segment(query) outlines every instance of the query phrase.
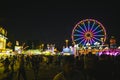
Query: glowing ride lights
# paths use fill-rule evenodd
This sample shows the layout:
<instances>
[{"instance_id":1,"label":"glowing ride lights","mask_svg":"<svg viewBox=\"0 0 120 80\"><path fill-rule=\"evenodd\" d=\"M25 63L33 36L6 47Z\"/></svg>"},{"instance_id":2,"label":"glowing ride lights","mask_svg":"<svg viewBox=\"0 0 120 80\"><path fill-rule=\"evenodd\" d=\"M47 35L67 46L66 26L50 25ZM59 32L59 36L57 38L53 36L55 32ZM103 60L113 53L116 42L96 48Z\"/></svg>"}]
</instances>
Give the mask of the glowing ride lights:
<instances>
[{"instance_id":1,"label":"glowing ride lights","mask_svg":"<svg viewBox=\"0 0 120 80\"><path fill-rule=\"evenodd\" d=\"M106 38L106 31L104 27L101 23L96 20L92 19L84 19L86 20L81 20L81 21L77 23L73 29L72 34L72 40L74 44L80 44L84 46L87 45L85 44L89 42L92 46L93 44L93 43L97 42L101 43L105 42ZM105 40L101 41L101 39L102 38Z\"/></svg>"},{"instance_id":2,"label":"glowing ride lights","mask_svg":"<svg viewBox=\"0 0 120 80\"><path fill-rule=\"evenodd\" d=\"M1 53L3 51L5 51L6 47L6 42L7 36L6 38L7 34L7 31L3 28L0 26L0 49Z\"/></svg>"},{"instance_id":3,"label":"glowing ride lights","mask_svg":"<svg viewBox=\"0 0 120 80\"><path fill-rule=\"evenodd\" d=\"M100 48L100 43L99 42L95 42L94 45L96 48Z\"/></svg>"}]
</instances>

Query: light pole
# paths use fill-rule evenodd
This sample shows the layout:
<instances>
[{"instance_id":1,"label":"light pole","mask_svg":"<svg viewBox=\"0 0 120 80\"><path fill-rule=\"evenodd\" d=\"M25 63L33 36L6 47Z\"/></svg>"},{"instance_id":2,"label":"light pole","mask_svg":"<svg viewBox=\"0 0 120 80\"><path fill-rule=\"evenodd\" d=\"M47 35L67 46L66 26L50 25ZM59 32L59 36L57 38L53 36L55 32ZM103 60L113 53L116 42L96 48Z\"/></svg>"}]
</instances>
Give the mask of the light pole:
<instances>
[{"instance_id":1,"label":"light pole","mask_svg":"<svg viewBox=\"0 0 120 80\"><path fill-rule=\"evenodd\" d=\"M65 40L66 44L66 47L68 47L68 40Z\"/></svg>"}]
</instances>

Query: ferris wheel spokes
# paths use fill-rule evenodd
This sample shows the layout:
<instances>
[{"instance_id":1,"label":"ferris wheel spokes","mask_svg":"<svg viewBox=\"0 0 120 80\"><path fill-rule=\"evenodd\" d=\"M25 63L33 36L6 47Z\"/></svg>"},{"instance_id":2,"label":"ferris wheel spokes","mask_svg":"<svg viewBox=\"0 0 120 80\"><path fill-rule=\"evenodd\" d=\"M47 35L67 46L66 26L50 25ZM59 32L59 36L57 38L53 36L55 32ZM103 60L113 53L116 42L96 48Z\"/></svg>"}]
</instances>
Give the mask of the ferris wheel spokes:
<instances>
[{"instance_id":1,"label":"ferris wheel spokes","mask_svg":"<svg viewBox=\"0 0 120 80\"><path fill-rule=\"evenodd\" d=\"M91 31L92 31L94 26L95 26L95 21L94 21L90 30Z\"/></svg>"},{"instance_id":2,"label":"ferris wheel spokes","mask_svg":"<svg viewBox=\"0 0 120 80\"><path fill-rule=\"evenodd\" d=\"M79 28L84 32L86 31L79 25Z\"/></svg>"},{"instance_id":3,"label":"ferris wheel spokes","mask_svg":"<svg viewBox=\"0 0 120 80\"><path fill-rule=\"evenodd\" d=\"M99 37L97 36L102 37L105 35L93 35Z\"/></svg>"},{"instance_id":4,"label":"ferris wheel spokes","mask_svg":"<svg viewBox=\"0 0 120 80\"><path fill-rule=\"evenodd\" d=\"M73 41L77 41L81 39L84 39L84 37L80 37L76 39Z\"/></svg>"},{"instance_id":5,"label":"ferris wheel spokes","mask_svg":"<svg viewBox=\"0 0 120 80\"><path fill-rule=\"evenodd\" d=\"M93 39L90 39L90 43L91 45L93 41L91 40Z\"/></svg>"},{"instance_id":6,"label":"ferris wheel spokes","mask_svg":"<svg viewBox=\"0 0 120 80\"><path fill-rule=\"evenodd\" d=\"M100 30L95 32L92 34L96 34L103 31L104 30Z\"/></svg>"},{"instance_id":7,"label":"ferris wheel spokes","mask_svg":"<svg viewBox=\"0 0 120 80\"><path fill-rule=\"evenodd\" d=\"M90 21L88 21L88 32L90 29Z\"/></svg>"},{"instance_id":8,"label":"ferris wheel spokes","mask_svg":"<svg viewBox=\"0 0 120 80\"><path fill-rule=\"evenodd\" d=\"M77 32L85 34L84 33L84 32L78 30L74 30Z\"/></svg>"},{"instance_id":9,"label":"ferris wheel spokes","mask_svg":"<svg viewBox=\"0 0 120 80\"><path fill-rule=\"evenodd\" d=\"M90 39L94 42L93 43L97 42L93 39Z\"/></svg>"},{"instance_id":10,"label":"ferris wheel spokes","mask_svg":"<svg viewBox=\"0 0 120 80\"><path fill-rule=\"evenodd\" d=\"M85 41L85 39L83 39L78 43L81 44L82 44L83 41Z\"/></svg>"},{"instance_id":11,"label":"ferris wheel spokes","mask_svg":"<svg viewBox=\"0 0 120 80\"><path fill-rule=\"evenodd\" d=\"M87 41L86 39L85 42L84 41L83 45L86 45Z\"/></svg>"},{"instance_id":12,"label":"ferris wheel spokes","mask_svg":"<svg viewBox=\"0 0 120 80\"><path fill-rule=\"evenodd\" d=\"M88 31L84 22L82 22L84 26L86 32L87 31Z\"/></svg>"},{"instance_id":13,"label":"ferris wheel spokes","mask_svg":"<svg viewBox=\"0 0 120 80\"><path fill-rule=\"evenodd\" d=\"M74 34L74 36L81 36L78 34Z\"/></svg>"},{"instance_id":14,"label":"ferris wheel spokes","mask_svg":"<svg viewBox=\"0 0 120 80\"><path fill-rule=\"evenodd\" d=\"M75 44L79 44L86 45L87 41L88 42L93 45L93 42L94 44L97 40L97 42L101 42L101 38L104 38L104 42L106 39L106 31L104 27L101 23L96 20L92 19L84 19L86 20L79 21L75 26L72 32L72 40Z\"/></svg>"},{"instance_id":15,"label":"ferris wheel spokes","mask_svg":"<svg viewBox=\"0 0 120 80\"><path fill-rule=\"evenodd\" d=\"M96 40L101 42L101 40L95 37L93 37L95 40L96 38Z\"/></svg>"},{"instance_id":16,"label":"ferris wheel spokes","mask_svg":"<svg viewBox=\"0 0 120 80\"><path fill-rule=\"evenodd\" d=\"M94 30L93 28L93 32L94 32L98 29L100 25L98 25Z\"/></svg>"}]
</instances>

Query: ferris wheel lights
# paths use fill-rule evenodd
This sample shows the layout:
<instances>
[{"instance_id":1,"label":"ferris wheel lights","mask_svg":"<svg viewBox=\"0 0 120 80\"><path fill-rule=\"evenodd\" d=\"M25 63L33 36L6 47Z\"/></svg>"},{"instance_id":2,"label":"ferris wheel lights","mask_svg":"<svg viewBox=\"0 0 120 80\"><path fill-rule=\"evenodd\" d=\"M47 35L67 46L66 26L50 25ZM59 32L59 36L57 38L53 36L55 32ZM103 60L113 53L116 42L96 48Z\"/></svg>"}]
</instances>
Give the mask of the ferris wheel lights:
<instances>
[{"instance_id":1,"label":"ferris wheel lights","mask_svg":"<svg viewBox=\"0 0 120 80\"><path fill-rule=\"evenodd\" d=\"M103 37L105 42L106 38L106 31L102 24L96 20L92 19L84 19L86 20L79 21L75 26L72 32L72 41L76 44L82 44L83 46L86 45L87 41L88 42L91 44L92 44L97 41L97 42L101 42L100 38Z\"/></svg>"},{"instance_id":2,"label":"ferris wheel lights","mask_svg":"<svg viewBox=\"0 0 120 80\"><path fill-rule=\"evenodd\" d=\"M99 46L101 44L99 42L95 42L94 44L95 46Z\"/></svg>"},{"instance_id":3,"label":"ferris wheel lights","mask_svg":"<svg viewBox=\"0 0 120 80\"><path fill-rule=\"evenodd\" d=\"M90 46L90 43L88 42L87 41L86 46Z\"/></svg>"},{"instance_id":4,"label":"ferris wheel lights","mask_svg":"<svg viewBox=\"0 0 120 80\"><path fill-rule=\"evenodd\" d=\"M76 25L79 27L80 27L80 25Z\"/></svg>"}]
</instances>

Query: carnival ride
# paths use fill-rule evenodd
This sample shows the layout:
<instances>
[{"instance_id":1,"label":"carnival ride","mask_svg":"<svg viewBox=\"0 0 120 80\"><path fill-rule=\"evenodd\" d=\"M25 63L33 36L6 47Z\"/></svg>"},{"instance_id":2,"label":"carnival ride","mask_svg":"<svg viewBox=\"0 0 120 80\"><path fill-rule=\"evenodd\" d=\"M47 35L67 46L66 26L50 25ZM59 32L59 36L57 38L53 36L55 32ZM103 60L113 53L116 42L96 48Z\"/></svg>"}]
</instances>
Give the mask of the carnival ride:
<instances>
[{"instance_id":1,"label":"carnival ride","mask_svg":"<svg viewBox=\"0 0 120 80\"><path fill-rule=\"evenodd\" d=\"M86 20L82 20L76 24L72 32L72 40L74 44L78 44L84 46L88 43L90 43L92 45L96 42L102 43L105 42L106 38L106 31L104 27L99 21L92 19L84 19ZM103 38L103 42L102 40Z\"/></svg>"},{"instance_id":2,"label":"carnival ride","mask_svg":"<svg viewBox=\"0 0 120 80\"><path fill-rule=\"evenodd\" d=\"M78 22L75 26L72 31L72 35L71 38L72 36L72 41L74 45L78 45L82 47L77 47L77 50L79 50L79 53L83 54L87 54L87 53L91 52L95 54L102 55L102 54L113 55L119 55L120 53L120 49L116 47L117 48L112 47L114 48L109 47L109 46L104 44L106 40L106 36L107 36L105 28L99 21L92 19L84 19L86 20L82 20ZM116 44L111 44L114 45ZM112 41L113 43L113 40Z\"/></svg>"},{"instance_id":3,"label":"carnival ride","mask_svg":"<svg viewBox=\"0 0 120 80\"><path fill-rule=\"evenodd\" d=\"M66 44L66 45L65 49L64 47L62 53L65 53L67 55L74 55L72 54L78 55L79 53L82 54L86 54L90 52L92 52L94 54L103 55L101 54L114 55L120 55L120 47L117 47L116 45L116 41L114 37L113 36L110 40L110 44L106 45L104 44L106 40L107 35L106 32L105 27L98 21L94 19L85 19L80 21L74 26L74 27L72 31L72 35L71 36L73 45L72 46L68 46L68 40L65 40ZM32 49L28 50L24 50L29 46L23 46L26 44L21 45L20 46L18 42L16 42L15 50L13 51L12 51L8 49L6 49L7 31L3 28L0 25L0 55L2 55L2 53L6 53L10 54L12 52L20 54L24 53L27 54L34 54L34 53L38 54L51 55L55 55L57 51L55 49L55 44L51 45L47 45L47 49L45 50L43 50L44 45L41 46L41 50L36 49L34 50Z\"/></svg>"}]
</instances>

